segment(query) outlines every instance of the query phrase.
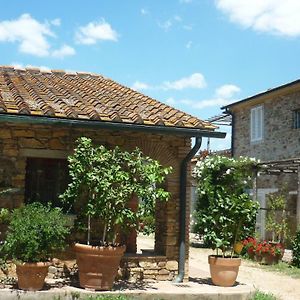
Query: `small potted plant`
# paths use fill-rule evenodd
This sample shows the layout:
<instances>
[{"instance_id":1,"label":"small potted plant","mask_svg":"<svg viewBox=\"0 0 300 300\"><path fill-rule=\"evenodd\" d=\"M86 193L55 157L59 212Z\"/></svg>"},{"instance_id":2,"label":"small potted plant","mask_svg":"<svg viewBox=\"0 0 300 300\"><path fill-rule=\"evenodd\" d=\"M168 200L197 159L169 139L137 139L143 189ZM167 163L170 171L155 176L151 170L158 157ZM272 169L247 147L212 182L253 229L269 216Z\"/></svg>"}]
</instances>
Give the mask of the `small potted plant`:
<instances>
[{"instance_id":1,"label":"small potted plant","mask_svg":"<svg viewBox=\"0 0 300 300\"><path fill-rule=\"evenodd\" d=\"M51 208L50 205L44 206L39 203L33 203L16 209L12 212L6 238L0 252L5 254L5 258L13 260L16 265L16 271L18 278L18 287L24 290L31 290L35 291L43 288L45 278L48 272L48 267L51 259L56 251L65 249L65 241L70 229L66 226L67 221L60 208Z\"/></svg>"},{"instance_id":2,"label":"small potted plant","mask_svg":"<svg viewBox=\"0 0 300 300\"><path fill-rule=\"evenodd\" d=\"M1 208L0 211L0 244L5 238L7 229L10 219L10 211L6 208Z\"/></svg>"},{"instance_id":3,"label":"small potted plant","mask_svg":"<svg viewBox=\"0 0 300 300\"><path fill-rule=\"evenodd\" d=\"M141 151L137 149L132 152L123 151L118 147L109 150L103 146L94 146L90 138L81 137L77 142L77 146L73 155L69 157L69 170L71 181L66 191L61 197L64 202L71 203L86 220L87 234L87 244L75 243L75 249L79 274L80 287L98 290L111 290L125 246L121 244L119 237L120 232L128 231L138 228L140 220L144 220L146 216L154 215L156 200L167 200L170 194L161 187L165 177L172 169L162 167L157 161L142 155ZM141 199L135 209L130 209L130 203L133 197Z\"/></svg>"},{"instance_id":4,"label":"small potted plant","mask_svg":"<svg viewBox=\"0 0 300 300\"><path fill-rule=\"evenodd\" d=\"M235 283L241 262L240 258L234 256L234 245L254 232L256 214L258 207L258 203L252 200L245 190L249 182L255 164L254 160L247 158L242 158L236 159L219 156L208 156L196 164L195 174L198 184L198 198L196 204L195 223L195 228L198 233L204 236L204 240L206 244L211 246L216 251L216 255L209 255L209 261L212 280L214 284L222 286L231 286Z\"/></svg>"}]
</instances>

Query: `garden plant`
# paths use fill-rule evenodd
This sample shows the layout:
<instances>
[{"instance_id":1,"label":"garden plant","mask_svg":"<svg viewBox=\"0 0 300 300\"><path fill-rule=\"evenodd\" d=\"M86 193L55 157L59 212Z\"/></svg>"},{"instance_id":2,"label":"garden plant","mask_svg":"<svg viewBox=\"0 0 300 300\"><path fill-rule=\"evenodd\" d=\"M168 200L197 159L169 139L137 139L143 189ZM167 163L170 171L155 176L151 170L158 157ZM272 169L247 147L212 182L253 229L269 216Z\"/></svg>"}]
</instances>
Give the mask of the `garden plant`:
<instances>
[{"instance_id":1,"label":"garden plant","mask_svg":"<svg viewBox=\"0 0 300 300\"><path fill-rule=\"evenodd\" d=\"M66 191L61 197L63 201L71 204L80 209L81 214L87 225L87 244L100 247L87 247L81 244L76 244L77 260L79 264L79 274L81 274L80 262L86 267L87 252L94 252L89 257L97 258L96 250L102 251L98 258L103 256L104 248L110 248L119 258L115 258L115 267L108 267L117 269L118 265L125 248L121 246L118 237L121 231L127 232L131 229L138 229L140 223L155 216L156 201L166 201L170 195L162 186L165 178L171 171L171 167L162 167L158 161L143 155L139 148L131 152L121 150L119 147L108 149L102 145L94 146L91 139L83 137L77 140L77 146L73 155L69 157L69 170L71 181ZM110 289L114 278L110 279L108 284L103 287L100 279L98 284L89 285L88 280L84 283L82 278L87 276L85 275L79 278L81 286L97 289ZM129 204L134 197L140 200L136 210L131 209ZM95 260L91 263L91 267L104 264ZM93 228L96 239L90 237Z\"/></svg>"},{"instance_id":2,"label":"garden plant","mask_svg":"<svg viewBox=\"0 0 300 300\"><path fill-rule=\"evenodd\" d=\"M267 206L268 208L266 222L266 228L271 234L272 238L272 242L284 243L288 235L288 215L286 206L287 204L286 193L287 195L287 189L283 188L281 191L274 193L269 194L267 200Z\"/></svg>"},{"instance_id":3,"label":"garden plant","mask_svg":"<svg viewBox=\"0 0 300 300\"><path fill-rule=\"evenodd\" d=\"M234 255L233 246L236 242L254 234L256 214L259 206L257 202L252 200L246 191L250 186L253 169L256 164L255 160L248 158L241 158L237 159L219 156L208 156L203 160L198 162L194 171L197 182L197 198L195 216L195 224L194 228L196 232L202 235L207 245L217 250L217 254L220 254L219 249L224 257L228 254L232 257Z\"/></svg>"},{"instance_id":4,"label":"garden plant","mask_svg":"<svg viewBox=\"0 0 300 300\"><path fill-rule=\"evenodd\" d=\"M59 208L53 208L49 205L45 206L39 203L32 203L19 208L15 209L10 216L10 220L6 238L1 248L1 252L5 257L6 260L10 259L14 261L17 266L18 284L20 288L25 289L37 290L42 288L49 264L50 260L56 251L63 250L66 245L66 237L68 236L70 229L67 225L67 219ZM35 280L40 279L34 282L28 282L31 278Z\"/></svg>"},{"instance_id":5,"label":"garden plant","mask_svg":"<svg viewBox=\"0 0 300 300\"><path fill-rule=\"evenodd\" d=\"M292 265L298 268L300 268L300 228L299 228L293 241L292 246Z\"/></svg>"},{"instance_id":6,"label":"garden plant","mask_svg":"<svg viewBox=\"0 0 300 300\"><path fill-rule=\"evenodd\" d=\"M209 259L213 282L218 285L230 286L234 284L236 276L231 278L227 283L223 283L218 279L214 278L215 270L219 261L218 256L222 258L228 257L232 259L230 263L234 264L234 269L237 275L238 268L240 264L240 259L233 260L234 252L234 244L248 236L253 235L255 227L255 220L258 207L258 203L252 199L246 192L251 182L251 176L253 173L256 163L254 159L246 158L242 158L237 159L219 156L207 156L206 158L197 162L194 172L197 183L197 197L194 229L198 234L202 235L206 244L217 251L217 256L210 256ZM229 263L228 259L221 264ZM215 272L221 274L222 272L217 271Z\"/></svg>"}]
</instances>

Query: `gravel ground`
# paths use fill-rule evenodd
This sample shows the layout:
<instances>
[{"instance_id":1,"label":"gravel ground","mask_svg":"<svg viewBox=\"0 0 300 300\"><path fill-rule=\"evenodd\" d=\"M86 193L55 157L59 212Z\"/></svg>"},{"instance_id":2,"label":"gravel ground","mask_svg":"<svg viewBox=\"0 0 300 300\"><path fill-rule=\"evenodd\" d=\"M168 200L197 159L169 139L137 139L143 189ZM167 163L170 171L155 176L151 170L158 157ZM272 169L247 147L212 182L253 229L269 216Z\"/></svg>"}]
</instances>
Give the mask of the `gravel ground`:
<instances>
[{"instance_id":1,"label":"gravel ground","mask_svg":"<svg viewBox=\"0 0 300 300\"><path fill-rule=\"evenodd\" d=\"M238 282L242 284L247 284L255 288L265 292L272 293L283 300L300 300L300 279L295 279L283 274L267 271L260 268L258 264L247 260L243 260L238 277ZM195 281L204 280L210 277L208 261L208 254L213 254L212 250L208 249L190 247L189 275L191 280ZM148 248L153 247L153 239L146 237L138 237L138 247L143 248Z\"/></svg>"},{"instance_id":2,"label":"gravel ground","mask_svg":"<svg viewBox=\"0 0 300 300\"><path fill-rule=\"evenodd\" d=\"M300 300L300 279L295 279L283 274L263 270L259 267L257 263L251 262L252 261L243 260L239 273L238 278L238 282L247 284L252 286L262 291L272 293L277 296L284 300ZM190 261L189 265L190 269L190 278L205 278L209 277L209 266L207 262L207 255L214 253L209 249L196 248L190 247Z\"/></svg>"}]
</instances>

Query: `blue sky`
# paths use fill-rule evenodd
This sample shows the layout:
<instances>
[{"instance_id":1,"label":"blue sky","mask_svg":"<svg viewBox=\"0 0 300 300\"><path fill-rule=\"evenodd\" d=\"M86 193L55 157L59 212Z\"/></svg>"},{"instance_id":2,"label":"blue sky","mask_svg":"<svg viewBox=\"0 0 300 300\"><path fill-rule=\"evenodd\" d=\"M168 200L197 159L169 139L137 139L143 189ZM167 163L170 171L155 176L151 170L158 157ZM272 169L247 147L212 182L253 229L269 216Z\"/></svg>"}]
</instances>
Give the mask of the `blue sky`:
<instances>
[{"instance_id":1,"label":"blue sky","mask_svg":"<svg viewBox=\"0 0 300 300\"><path fill-rule=\"evenodd\" d=\"M239 100L267 89L299 78L300 28L300 1L296 0L283 1L279 0L141 0L123 0L49 1L31 0L23 1L12 0L5 3L5 9L0 10L0 65L36 66L45 68L95 72L103 75L198 117L204 119L219 113L222 105ZM211 145L213 149L229 148L230 133L225 141L215 140Z\"/></svg>"}]
</instances>

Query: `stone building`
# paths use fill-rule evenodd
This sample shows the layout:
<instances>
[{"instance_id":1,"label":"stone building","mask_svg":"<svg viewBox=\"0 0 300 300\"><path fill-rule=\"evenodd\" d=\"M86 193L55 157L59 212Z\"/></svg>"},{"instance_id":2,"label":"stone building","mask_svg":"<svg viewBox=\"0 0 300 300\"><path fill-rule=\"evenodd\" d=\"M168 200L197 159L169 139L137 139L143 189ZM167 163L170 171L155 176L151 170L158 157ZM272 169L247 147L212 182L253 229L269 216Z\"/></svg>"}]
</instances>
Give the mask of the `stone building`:
<instances>
[{"instance_id":1,"label":"stone building","mask_svg":"<svg viewBox=\"0 0 300 300\"><path fill-rule=\"evenodd\" d=\"M258 196L262 208L266 208L266 195L271 192L276 192L285 185L288 187L288 210L290 221L290 228L293 232L296 228L296 223L300 224L300 186L299 182L300 168L300 79L293 82L274 88L237 102L224 107L225 111L232 116L232 153L234 157L243 156L247 156L254 157L265 163L267 175L262 175L257 178ZM266 235L264 228L266 211L262 210L258 218L258 229L263 239Z\"/></svg>"},{"instance_id":2,"label":"stone building","mask_svg":"<svg viewBox=\"0 0 300 300\"><path fill-rule=\"evenodd\" d=\"M117 145L124 149L129 150L139 147L147 155L160 161L162 165L173 167L173 172L167 177L166 186L171 195L171 200L157 208L155 244L155 252L150 256L127 255L123 261L123 266L127 268L127 275L142 278L154 278L164 280L173 279L178 270L178 262L180 276L188 278L188 247L184 247L188 239L190 183L189 160L200 146L202 136L211 137L225 137L222 133L214 132L216 127L117 83L100 75L87 73L66 73L60 70L54 70L47 72L32 68L24 69L17 69L10 67L0 67L0 190L7 192L0 194L0 207L13 208L32 201L51 202L59 205L58 196L65 189L68 182L66 157L73 151L75 140L81 136L91 137L95 143L113 147ZM196 143L191 151L191 137L196 137Z\"/></svg>"}]
</instances>

